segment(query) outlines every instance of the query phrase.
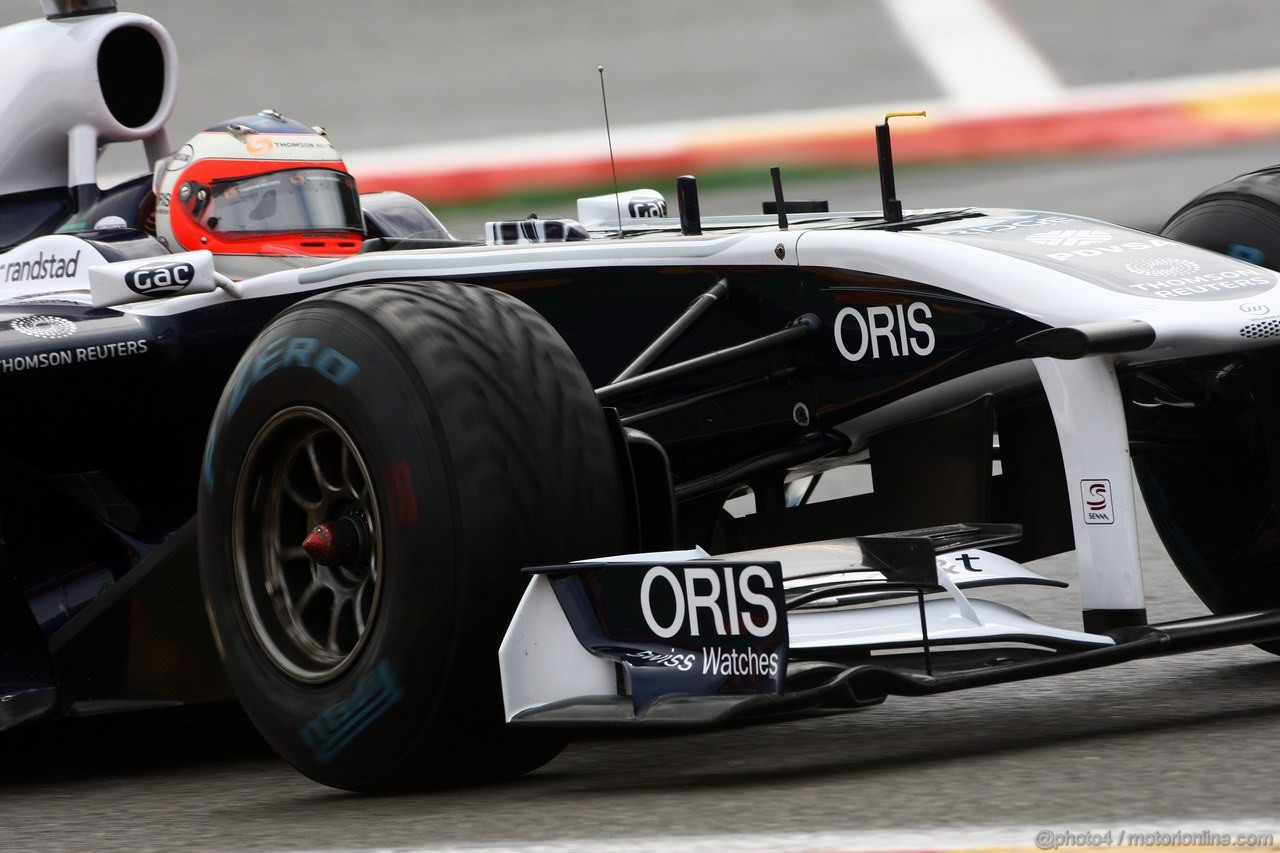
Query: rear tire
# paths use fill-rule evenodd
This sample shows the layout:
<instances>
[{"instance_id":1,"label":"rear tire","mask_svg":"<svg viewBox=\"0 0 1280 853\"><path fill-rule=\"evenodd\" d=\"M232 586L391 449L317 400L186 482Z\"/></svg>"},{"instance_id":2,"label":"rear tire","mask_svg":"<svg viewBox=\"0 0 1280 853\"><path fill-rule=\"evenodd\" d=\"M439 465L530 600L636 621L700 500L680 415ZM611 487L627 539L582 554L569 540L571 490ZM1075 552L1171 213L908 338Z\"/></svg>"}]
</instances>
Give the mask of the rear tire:
<instances>
[{"instance_id":1,"label":"rear tire","mask_svg":"<svg viewBox=\"0 0 1280 853\"><path fill-rule=\"evenodd\" d=\"M354 287L306 300L283 312L249 348L223 394L208 440L199 507L201 570L208 610L230 680L247 712L272 746L302 772L319 782L348 790L374 791L497 780L530 771L554 757L564 745L561 735L511 730L504 725L496 650L525 585L520 567L623 552L628 544L623 484L605 417L581 368L561 338L537 313L512 297L480 288L433 283ZM303 551L300 543L317 522L332 522L333 552Z\"/></svg>"}]
</instances>

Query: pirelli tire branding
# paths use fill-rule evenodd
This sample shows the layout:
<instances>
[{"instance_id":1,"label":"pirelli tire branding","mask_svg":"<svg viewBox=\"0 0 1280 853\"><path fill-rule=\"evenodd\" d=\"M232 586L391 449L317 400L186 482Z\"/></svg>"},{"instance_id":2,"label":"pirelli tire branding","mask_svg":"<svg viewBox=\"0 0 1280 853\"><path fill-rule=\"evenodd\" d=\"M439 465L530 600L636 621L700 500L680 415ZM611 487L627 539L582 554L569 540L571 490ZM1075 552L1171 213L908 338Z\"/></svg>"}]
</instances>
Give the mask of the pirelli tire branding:
<instances>
[{"instance_id":1,"label":"pirelli tire branding","mask_svg":"<svg viewBox=\"0 0 1280 853\"><path fill-rule=\"evenodd\" d=\"M637 712L661 696L714 696L782 693L787 657L786 613L780 565L776 562L738 563L708 561L691 563L641 564L584 564L584 570L552 578L552 586L580 642L589 652L623 663Z\"/></svg>"},{"instance_id":2,"label":"pirelli tire branding","mask_svg":"<svg viewBox=\"0 0 1280 853\"><path fill-rule=\"evenodd\" d=\"M1272 289L1280 279L1276 272L1171 240L1093 220L1070 217L1026 213L991 219L981 224L927 231L932 234L969 243L1047 267L1108 290L1140 298L1164 301L1195 301L1249 299Z\"/></svg>"}]
</instances>

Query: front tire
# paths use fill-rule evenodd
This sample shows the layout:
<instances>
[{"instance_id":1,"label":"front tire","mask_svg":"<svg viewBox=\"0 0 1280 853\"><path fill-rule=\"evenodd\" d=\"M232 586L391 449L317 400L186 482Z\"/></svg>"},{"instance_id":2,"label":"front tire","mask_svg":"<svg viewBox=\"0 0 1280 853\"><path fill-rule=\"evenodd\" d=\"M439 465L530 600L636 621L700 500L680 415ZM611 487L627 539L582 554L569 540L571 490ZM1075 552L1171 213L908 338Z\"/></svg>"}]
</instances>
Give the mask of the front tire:
<instances>
[{"instance_id":1,"label":"front tire","mask_svg":"<svg viewBox=\"0 0 1280 853\"><path fill-rule=\"evenodd\" d=\"M564 342L538 314L512 297L480 288L433 283L361 286L306 300L283 312L249 348L228 385L211 426L200 498L201 572L209 614L232 686L263 736L300 771L322 783L351 790L374 791L490 780L526 773L556 756L563 743L558 735L512 731L504 726L496 650L525 584L519 568L627 550L624 487L603 413L584 374ZM309 538L319 524L325 536Z\"/></svg>"},{"instance_id":2,"label":"front tire","mask_svg":"<svg viewBox=\"0 0 1280 853\"><path fill-rule=\"evenodd\" d=\"M1156 526L1171 557L1200 599L1215 613L1233 613L1280 607L1280 382L1280 359L1272 349L1255 351L1217 363L1201 362L1154 368L1137 376L1135 387L1142 403L1129 411L1136 475ZM1239 176L1199 194L1170 218L1161 235L1280 271L1280 166ZM1271 653L1280 653L1280 641L1258 644Z\"/></svg>"}]
</instances>

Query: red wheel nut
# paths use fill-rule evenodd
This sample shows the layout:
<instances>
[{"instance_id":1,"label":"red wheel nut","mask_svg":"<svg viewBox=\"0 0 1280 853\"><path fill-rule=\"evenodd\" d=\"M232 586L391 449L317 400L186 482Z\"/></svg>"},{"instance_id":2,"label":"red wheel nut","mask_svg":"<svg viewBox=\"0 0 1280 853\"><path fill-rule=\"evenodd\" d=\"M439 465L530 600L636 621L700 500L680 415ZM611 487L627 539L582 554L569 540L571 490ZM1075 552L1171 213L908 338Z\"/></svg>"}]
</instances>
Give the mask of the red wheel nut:
<instances>
[{"instance_id":1,"label":"red wheel nut","mask_svg":"<svg viewBox=\"0 0 1280 853\"><path fill-rule=\"evenodd\" d=\"M334 565L337 561L337 532L333 524L328 522L324 522L315 526L306 537L301 546L311 559L319 565Z\"/></svg>"}]
</instances>

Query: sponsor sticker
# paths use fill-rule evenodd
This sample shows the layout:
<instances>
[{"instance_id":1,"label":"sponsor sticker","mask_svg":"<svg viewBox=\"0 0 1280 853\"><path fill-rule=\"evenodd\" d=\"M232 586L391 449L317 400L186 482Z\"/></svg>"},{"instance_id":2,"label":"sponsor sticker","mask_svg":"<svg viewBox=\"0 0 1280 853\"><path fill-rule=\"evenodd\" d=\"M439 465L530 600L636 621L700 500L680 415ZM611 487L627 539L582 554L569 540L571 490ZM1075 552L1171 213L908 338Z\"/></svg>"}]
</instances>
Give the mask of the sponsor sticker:
<instances>
[{"instance_id":1,"label":"sponsor sticker","mask_svg":"<svg viewBox=\"0 0 1280 853\"><path fill-rule=\"evenodd\" d=\"M70 337L76 333L77 327L73 321L60 317L41 315L20 318L10 321L9 325L12 330L28 336L43 339L58 339Z\"/></svg>"},{"instance_id":2,"label":"sponsor sticker","mask_svg":"<svg viewBox=\"0 0 1280 853\"><path fill-rule=\"evenodd\" d=\"M1059 247L1067 247L1088 246L1111 242L1114 238L1110 232L1090 229L1062 229L1029 235L1025 239L1031 243L1044 246Z\"/></svg>"},{"instance_id":3,"label":"sponsor sticker","mask_svg":"<svg viewBox=\"0 0 1280 853\"><path fill-rule=\"evenodd\" d=\"M971 573L982 574L984 570L979 564L980 560L979 555L963 552L947 556L941 556L937 558L938 568L950 576L963 577Z\"/></svg>"},{"instance_id":4,"label":"sponsor sticker","mask_svg":"<svg viewBox=\"0 0 1280 853\"><path fill-rule=\"evenodd\" d=\"M30 281L41 281L55 279L71 279L76 277L80 264L81 252L77 251L72 256L64 256L51 252L47 256L44 251L40 251L35 258L28 258L24 260L13 260L0 267L3 271L5 283L18 283Z\"/></svg>"},{"instance_id":5,"label":"sponsor sticker","mask_svg":"<svg viewBox=\"0 0 1280 853\"><path fill-rule=\"evenodd\" d=\"M628 204L628 212L632 218L659 218L668 216L665 200L658 198L650 199L633 199Z\"/></svg>"},{"instance_id":6,"label":"sponsor sticker","mask_svg":"<svg viewBox=\"0 0 1280 853\"><path fill-rule=\"evenodd\" d=\"M1086 524L1114 524L1114 518L1110 492L1111 490L1109 479L1100 480L1081 480L1081 487L1084 519Z\"/></svg>"},{"instance_id":7,"label":"sponsor sticker","mask_svg":"<svg viewBox=\"0 0 1280 853\"><path fill-rule=\"evenodd\" d=\"M67 366L105 360L143 355L148 352L148 342L144 339L120 341L15 356L7 358L0 358L0 374L8 374L19 373L42 369Z\"/></svg>"},{"instance_id":8,"label":"sponsor sticker","mask_svg":"<svg viewBox=\"0 0 1280 853\"><path fill-rule=\"evenodd\" d=\"M193 264L186 262L171 263L160 262L146 265L130 271L125 276L125 283L133 292L146 297L164 296L179 292L187 287L195 280L196 270Z\"/></svg>"},{"instance_id":9,"label":"sponsor sticker","mask_svg":"<svg viewBox=\"0 0 1280 853\"><path fill-rule=\"evenodd\" d=\"M166 167L166 171L177 171L182 169L192 161L194 157L194 147L188 143L172 155Z\"/></svg>"},{"instance_id":10,"label":"sponsor sticker","mask_svg":"<svg viewBox=\"0 0 1280 853\"><path fill-rule=\"evenodd\" d=\"M953 236L964 235L989 235L1018 230L1024 228L1042 228L1054 225L1070 223L1077 220L1068 217L1056 216L1051 215L998 221L989 224L948 231L946 233Z\"/></svg>"},{"instance_id":11,"label":"sponsor sticker","mask_svg":"<svg viewBox=\"0 0 1280 853\"><path fill-rule=\"evenodd\" d=\"M781 693L787 655L786 613L780 563L705 562L660 565L623 563L585 564L566 574L551 574L552 586L581 644L594 654L622 662L627 674L631 695L637 711L663 695L701 696Z\"/></svg>"},{"instance_id":12,"label":"sponsor sticker","mask_svg":"<svg viewBox=\"0 0 1280 853\"><path fill-rule=\"evenodd\" d=\"M1066 219L1026 214L1015 217L998 218L959 228L927 228L925 232L951 239L957 239L1062 272L1079 280L1123 295L1163 301L1234 300L1251 299L1275 287L1280 278L1276 273L1241 261L1258 262L1258 252L1236 250L1234 259L1149 234L1086 219ZM1070 227L1044 228L1043 225L1065 225Z\"/></svg>"},{"instance_id":13,"label":"sponsor sticker","mask_svg":"<svg viewBox=\"0 0 1280 853\"><path fill-rule=\"evenodd\" d=\"M931 355L936 345L936 335L931 325L932 313L928 305L922 302L913 302L908 305L846 307L837 314L834 326L835 343L841 355L849 361L856 362L868 359L894 358Z\"/></svg>"},{"instance_id":14,"label":"sponsor sticker","mask_svg":"<svg viewBox=\"0 0 1280 853\"><path fill-rule=\"evenodd\" d=\"M1125 264L1125 270L1134 274L1146 276L1173 277L1189 275L1198 272L1201 268L1200 264L1193 261L1181 258L1158 257L1154 258L1136 260Z\"/></svg>"}]
</instances>

